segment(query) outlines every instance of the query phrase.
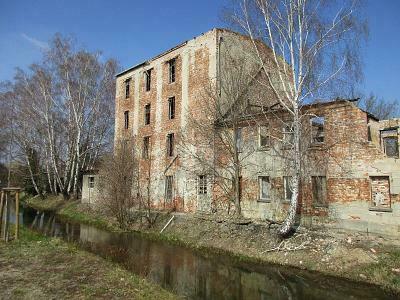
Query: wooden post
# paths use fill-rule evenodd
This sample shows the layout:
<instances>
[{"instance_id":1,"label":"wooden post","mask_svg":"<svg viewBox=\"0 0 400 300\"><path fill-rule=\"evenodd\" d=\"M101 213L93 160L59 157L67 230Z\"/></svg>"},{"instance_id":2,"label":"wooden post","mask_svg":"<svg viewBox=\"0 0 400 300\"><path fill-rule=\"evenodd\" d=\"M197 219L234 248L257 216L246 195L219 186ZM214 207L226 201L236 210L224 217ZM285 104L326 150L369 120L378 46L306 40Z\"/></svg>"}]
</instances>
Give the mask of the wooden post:
<instances>
[{"instance_id":1,"label":"wooden post","mask_svg":"<svg viewBox=\"0 0 400 300\"><path fill-rule=\"evenodd\" d=\"M15 239L18 239L19 233L19 191L16 191L15 197L15 227Z\"/></svg>"},{"instance_id":2,"label":"wooden post","mask_svg":"<svg viewBox=\"0 0 400 300\"><path fill-rule=\"evenodd\" d=\"M8 230L9 212L9 206L8 197L8 193L6 193L5 198L5 218L4 233L3 237L6 243L7 241L8 243Z\"/></svg>"},{"instance_id":3,"label":"wooden post","mask_svg":"<svg viewBox=\"0 0 400 300\"><path fill-rule=\"evenodd\" d=\"M3 215L4 199L4 192L2 189L1 193L0 208L0 237L2 234L2 229L3 219Z\"/></svg>"}]
</instances>

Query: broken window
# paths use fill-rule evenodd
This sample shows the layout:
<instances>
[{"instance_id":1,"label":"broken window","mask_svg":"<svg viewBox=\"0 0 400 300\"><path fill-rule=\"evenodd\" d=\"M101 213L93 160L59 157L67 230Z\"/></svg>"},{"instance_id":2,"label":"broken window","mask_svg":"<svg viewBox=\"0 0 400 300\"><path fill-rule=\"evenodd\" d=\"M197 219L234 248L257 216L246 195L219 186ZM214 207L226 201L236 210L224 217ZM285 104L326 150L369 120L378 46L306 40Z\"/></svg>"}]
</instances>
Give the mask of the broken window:
<instances>
[{"instance_id":1,"label":"broken window","mask_svg":"<svg viewBox=\"0 0 400 300\"><path fill-rule=\"evenodd\" d=\"M383 138L384 150L387 156L390 157L398 157L398 140L397 136L388 136L390 137L385 137Z\"/></svg>"},{"instance_id":2,"label":"broken window","mask_svg":"<svg viewBox=\"0 0 400 300\"><path fill-rule=\"evenodd\" d=\"M198 178L198 193L199 195L203 195L207 194L207 176L205 175L199 175Z\"/></svg>"},{"instance_id":3,"label":"broken window","mask_svg":"<svg viewBox=\"0 0 400 300\"><path fill-rule=\"evenodd\" d=\"M243 147L242 134L242 128L237 128L235 132L235 134L236 148L238 152L241 152Z\"/></svg>"},{"instance_id":4,"label":"broken window","mask_svg":"<svg viewBox=\"0 0 400 300\"><path fill-rule=\"evenodd\" d=\"M372 126L368 125L367 130L367 135L368 141L372 141L371 127Z\"/></svg>"},{"instance_id":5,"label":"broken window","mask_svg":"<svg viewBox=\"0 0 400 300\"><path fill-rule=\"evenodd\" d=\"M285 176L283 177L284 181L284 200L289 201L291 200L293 192L292 191L292 176Z\"/></svg>"},{"instance_id":6,"label":"broken window","mask_svg":"<svg viewBox=\"0 0 400 300\"><path fill-rule=\"evenodd\" d=\"M89 176L88 179L88 187L90 188L94 188L95 179L94 176Z\"/></svg>"},{"instance_id":7,"label":"broken window","mask_svg":"<svg viewBox=\"0 0 400 300\"><path fill-rule=\"evenodd\" d=\"M174 119L175 117L175 97L170 97L168 100L168 118L170 119Z\"/></svg>"},{"instance_id":8,"label":"broken window","mask_svg":"<svg viewBox=\"0 0 400 300\"><path fill-rule=\"evenodd\" d=\"M259 200L269 200L270 198L270 188L271 190L270 182L270 178L267 176L260 176L258 177L259 185Z\"/></svg>"},{"instance_id":9,"label":"broken window","mask_svg":"<svg viewBox=\"0 0 400 300\"><path fill-rule=\"evenodd\" d=\"M145 87L146 91L150 91L151 87L151 72L152 70L150 69L146 71L145 72Z\"/></svg>"},{"instance_id":10,"label":"broken window","mask_svg":"<svg viewBox=\"0 0 400 300\"><path fill-rule=\"evenodd\" d=\"M377 208L390 209L391 207L390 188L389 177L387 176L372 176L371 178L370 176L371 184L371 195L372 199L371 200L371 204L373 208Z\"/></svg>"},{"instance_id":11,"label":"broken window","mask_svg":"<svg viewBox=\"0 0 400 300\"><path fill-rule=\"evenodd\" d=\"M129 98L130 92L130 84L131 80L130 78L126 80L125 81L125 98Z\"/></svg>"},{"instance_id":12,"label":"broken window","mask_svg":"<svg viewBox=\"0 0 400 300\"><path fill-rule=\"evenodd\" d=\"M171 133L167 135L167 156L171 156L170 157L174 155L174 133Z\"/></svg>"},{"instance_id":13,"label":"broken window","mask_svg":"<svg viewBox=\"0 0 400 300\"><path fill-rule=\"evenodd\" d=\"M311 136L312 140L311 141L313 144L324 143L324 128L325 118L323 117L314 117L310 119L311 127Z\"/></svg>"},{"instance_id":14,"label":"broken window","mask_svg":"<svg viewBox=\"0 0 400 300\"><path fill-rule=\"evenodd\" d=\"M129 128L129 111L125 111L124 114L124 128L127 129Z\"/></svg>"},{"instance_id":15,"label":"broken window","mask_svg":"<svg viewBox=\"0 0 400 300\"><path fill-rule=\"evenodd\" d=\"M166 176L165 179L165 200L168 201L172 201L173 197L173 176Z\"/></svg>"},{"instance_id":16,"label":"broken window","mask_svg":"<svg viewBox=\"0 0 400 300\"><path fill-rule=\"evenodd\" d=\"M176 64L176 59L174 59L176 58L172 59L168 62L169 70L169 83L171 83L175 82L175 78Z\"/></svg>"},{"instance_id":17,"label":"broken window","mask_svg":"<svg viewBox=\"0 0 400 300\"><path fill-rule=\"evenodd\" d=\"M269 146L270 146L270 141L269 130L268 126L263 125L258 127L258 137L259 148L265 148Z\"/></svg>"},{"instance_id":18,"label":"broken window","mask_svg":"<svg viewBox=\"0 0 400 300\"><path fill-rule=\"evenodd\" d=\"M283 129L283 141L284 147L290 147L293 143L294 138L293 129L290 125L286 125Z\"/></svg>"},{"instance_id":19,"label":"broken window","mask_svg":"<svg viewBox=\"0 0 400 300\"><path fill-rule=\"evenodd\" d=\"M142 156L144 159L148 159L149 157L150 141L150 137L148 136L146 137L144 137L143 142L143 151Z\"/></svg>"},{"instance_id":20,"label":"broken window","mask_svg":"<svg viewBox=\"0 0 400 300\"><path fill-rule=\"evenodd\" d=\"M327 196L326 177L324 176L312 176L312 184L313 200L313 204L316 206L328 206L327 200Z\"/></svg>"},{"instance_id":21,"label":"broken window","mask_svg":"<svg viewBox=\"0 0 400 300\"><path fill-rule=\"evenodd\" d=\"M148 105L145 105L145 125L149 125L150 123L151 106L150 104L146 104Z\"/></svg>"}]
</instances>

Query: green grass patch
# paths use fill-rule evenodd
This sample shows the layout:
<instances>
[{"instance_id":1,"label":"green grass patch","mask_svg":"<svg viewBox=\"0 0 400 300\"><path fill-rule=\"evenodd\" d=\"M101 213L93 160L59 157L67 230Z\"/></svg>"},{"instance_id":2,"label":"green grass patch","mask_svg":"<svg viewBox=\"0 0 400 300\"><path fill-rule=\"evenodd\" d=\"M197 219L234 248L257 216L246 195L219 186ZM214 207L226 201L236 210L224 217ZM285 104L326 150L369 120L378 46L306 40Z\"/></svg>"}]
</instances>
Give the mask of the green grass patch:
<instances>
[{"instance_id":1,"label":"green grass patch","mask_svg":"<svg viewBox=\"0 0 400 300\"><path fill-rule=\"evenodd\" d=\"M396 249L387 252L379 255L378 263L367 264L369 265L362 267L357 270L357 273L364 274L368 278L370 282L373 282L382 286L388 290L394 290L400 292L400 250Z\"/></svg>"},{"instance_id":2,"label":"green grass patch","mask_svg":"<svg viewBox=\"0 0 400 300\"><path fill-rule=\"evenodd\" d=\"M28 206L40 211L55 211L61 207L66 203L62 196L58 196L50 195L52 196L48 196L44 199L39 196L37 196L30 198L24 200L25 204Z\"/></svg>"},{"instance_id":3,"label":"green grass patch","mask_svg":"<svg viewBox=\"0 0 400 300\"><path fill-rule=\"evenodd\" d=\"M67 243L57 238L51 238L42 236L25 228L21 228L20 239L5 243L0 240L0 279L0 288L4 299L22 298L27 299L126 299L176 299L176 296L157 285L153 284L122 268L114 263L82 250L73 244Z\"/></svg>"},{"instance_id":4,"label":"green grass patch","mask_svg":"<svg viewBox=\"0 0 400 300\"><path fill-rule=\"evenodd\" d=\"M90 213L87 211L82 211L79 207L79 201L75 201L73 202L69 202L64 205L57 211L57 215L66 220L77 223L81 223L93 226L97 228L102 229L113 231L120 231L119 227L111 223L94 211Z\"/></svg>"}]
</instances>

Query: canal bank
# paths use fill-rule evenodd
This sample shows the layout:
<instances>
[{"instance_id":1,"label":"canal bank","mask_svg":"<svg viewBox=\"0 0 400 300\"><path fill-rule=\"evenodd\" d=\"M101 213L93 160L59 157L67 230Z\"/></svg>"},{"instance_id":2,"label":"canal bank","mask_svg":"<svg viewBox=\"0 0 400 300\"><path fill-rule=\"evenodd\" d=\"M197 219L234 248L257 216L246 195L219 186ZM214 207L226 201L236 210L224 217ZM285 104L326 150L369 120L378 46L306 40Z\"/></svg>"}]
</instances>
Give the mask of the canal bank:
<instances>
[{"instance_id":1,"label":"canal bank","mask_svg":"<svg viewBox=\"0 0 400 300\"><path fill-rule=\"evenodd\" d=\"M256 265L266 265L271 264L288 267L294 267L300 270L315 271L325 275L330 275L355 281L376 284L392 292L399 293L400 289L400 279L399 275L400 255L396 242L382 237L344 232L314 232L301 229L298 234L283 244L271 235L266 224L249 223L203 215L177 215L166 230L162 234L158 233L168 220L170 215L162 214L152 228L147 228L146 223L134 222L130 228L151 240L166 240L176 245L183 245L191 248L207 256L217 253L232 257L237 261L247 262ZM99 213L76 203L69 203L57 212L62 218L94 225L99 225ZM118 228L112 219L101 218L103 223L99 227Z\"/></svg>"},{"instance_id":2,"label":"canal bank","mask_svg":"<svg viewBox=\"0 0 400 300\"><path fill-rule=\"evenodd\" d=\"M1 299L177 299L176 296L156 285L148 282L144 279L125 270L117 264L85 251L80 250L76 245L62 241L62 239L46 237L22 227L20 240L7 243L0 241L0 287Z\"/></svg>"}]
</instances>

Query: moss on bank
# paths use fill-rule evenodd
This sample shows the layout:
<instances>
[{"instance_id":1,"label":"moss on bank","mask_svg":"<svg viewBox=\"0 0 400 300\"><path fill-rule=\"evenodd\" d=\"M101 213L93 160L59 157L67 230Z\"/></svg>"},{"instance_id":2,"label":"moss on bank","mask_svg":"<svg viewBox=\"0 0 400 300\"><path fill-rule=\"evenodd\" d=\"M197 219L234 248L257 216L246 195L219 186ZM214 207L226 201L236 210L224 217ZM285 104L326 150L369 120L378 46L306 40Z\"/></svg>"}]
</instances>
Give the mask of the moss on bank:
<instances>
[{"instance_id":1,"label":"moss on bank","mask_svg":"<svg viewBox=\"0 0 400 300\"><path fill-rule=\"evenodd\" d=\"M19 240L8 243L0 242L0 279L0 288L5 299L36 299L40 298L49 299L85 299L89 298L104 299L176 299L177 297L158 286L150 283L112 263L97 256L81 250L71 244L66 243L59 239L43 237L33 232L23 228Z\"/></svg>"},{"instance_id":2,"label":"moss on bank","mask_svg":"<svg viewBox=\"0 0 400 300\"><path fill-rule=\"evenodd\" d=\"M353 241L357 239L363 242L354 242L348 243L348 233L342 236L331 236L324 233L316 233L306 237L312 239L311 245L308 249L290 252L291 251L268 252L264 251L274 247L276 242L265 227L249 229L249 226L242 226L198 218L192 216L184 218L184 221L173 222L163 234L158 233L170 217L165 216L160 218L153 228L146 228L133 224L131 230L147 239L165 241L177 245L188 247L204 255L218 254L232 257L235 261L259 264L273 264L318 272L327 275L345 278L355 281L366 282L378 285L396 294L400 294L400 252L398 248L382 244L372 240L363 241L363 237L353 236ZM117 230L117 226L109 218L103 218L90 209L76 202L59 210L60 216L66 216L70 221L80 222L111 230ZM371 243L375 244L374 251L370 251Z\"/></svg>"}]
</instances>

